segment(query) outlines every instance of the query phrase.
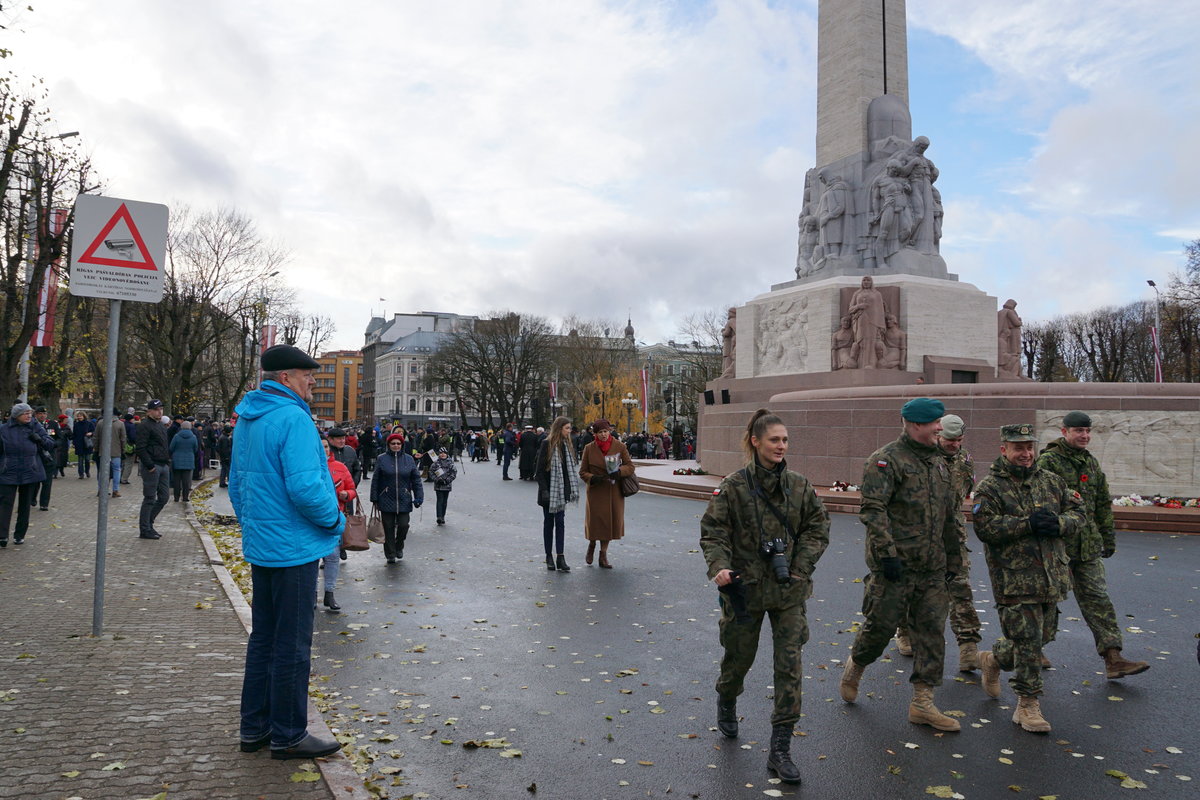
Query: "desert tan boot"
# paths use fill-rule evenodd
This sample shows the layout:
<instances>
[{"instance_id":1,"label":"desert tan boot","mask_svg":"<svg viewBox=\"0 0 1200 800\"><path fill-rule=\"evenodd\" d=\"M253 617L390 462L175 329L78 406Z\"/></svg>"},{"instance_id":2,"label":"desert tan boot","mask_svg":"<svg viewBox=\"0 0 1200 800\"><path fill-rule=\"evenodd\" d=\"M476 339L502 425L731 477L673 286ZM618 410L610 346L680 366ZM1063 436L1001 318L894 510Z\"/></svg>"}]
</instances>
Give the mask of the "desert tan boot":
<instances>
[{"instance_id":1,"label":"desert tan boot","mask_svg":"<svg viewBox=\"0 0 1200 800\"><path fill-rule=\"evenodd\" d=\"M851 658L847 658L846 665L840 683L840 693L843 700L848 703L852 703L856 701L858 694L859 682L864 672L865 667L859 665Z\"/></svg>"},{"instance_id":2,"label":"desert tan boot","mask_svg":"<svg viewBox=\"0 0 1200 800\"><path fill-rule=\"evenodd\" d=\"M933 704L933 687L920 683L913 683L914 690L913 699L909 707L908 718L911 723L918 724L927 724L940 731L956 732L960 730L960 725L958 721L951 717L945 715Z\"/></svg>"},{"instance_id":3,"label":"desert tan boot","mask_svg":"<svg viewBox=\"0 0 1200 800\"><path fill-rule=\"evenodd\" d=\"M1018 705L1011 720L1020 725L1024 730L1036 733L1047 733L1051 731L1051 726L1042 716L1038 699L1034 697L1018 696Z\"/></svg>"},{"instance_id":4,"label":"desert tan boot","mask_svg":"<svg viewBox=\"0 0 1200 800\"><path fill-rule=\"evenodd\" d=\"M958 668L960 672L970 672L979 668L978 651L976 642L965 642L959 646L959 666Z\"/></svg>"},{"instance_id":5,"label":"desert tan boot","mask_svg":"<svg viewBox=\"0 0 1200 800\"><path fill-rule=\"evenodd\" d=\"M998 698L1001 692L1000 679L1000 667L992 651L980 651L977 656L981 671L981 683L985 691L990 697Z\"/></svg>"},{"instance_id":6,"label":"desert tan boot","mask_svg":"<svg viewBox=\"0 0 1200 800\"><path fill-rule=\"evenodd\" d=\"M1111 679L1117 679L1127 676L1138 674L1149 669L1150 665L1146 662L1136 662L1128 661L1123 658L1119 649L1115 648L1109 648L1103 654L1106 670L1106 678Z\"/></svg>"},{"instance_id":7,"label":"desert tan boot","mask_svg":"<svg viewBox=\"0 0 1200 800\"><path fill-rule=\"evenodd\" d=\"M914 654L910 639L907 632L903 629L898 629L896 635L897 650L902 656L910 657Z\"/></svg>"}]
</instances>

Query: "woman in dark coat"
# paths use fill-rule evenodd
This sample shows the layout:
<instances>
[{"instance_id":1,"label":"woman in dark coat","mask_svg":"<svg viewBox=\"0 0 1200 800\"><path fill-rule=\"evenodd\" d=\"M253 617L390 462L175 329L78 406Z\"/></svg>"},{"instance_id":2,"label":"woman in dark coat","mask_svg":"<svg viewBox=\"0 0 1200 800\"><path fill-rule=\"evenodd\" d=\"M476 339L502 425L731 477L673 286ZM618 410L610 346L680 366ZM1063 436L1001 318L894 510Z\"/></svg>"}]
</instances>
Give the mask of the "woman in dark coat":
<instances>
[{"instance_id":1,"label":"woman in dark coat","mask_svg":"<svg viewBox=\"0 0 1200 800\"><path fill-rule=\"evenodd\" d=\"M172 484L174 501L182 500L188 503L198 453L200 448L199 441L193 431L191 422L185 420L180 423L180 429L171 440L169 447L172 459Z\"/></svg>"},{"instance_id":2,"label":"woman in dark coat","mask_svg":"<svg viewBox=\"0 0 1200 800\"><path fill-rule=\"evenodd\" d=\"M57 439L56 466L58 477L65 477L65 469L69 461L69 457L72 441L72 429L67 415L59 414L58 421L60 432Z\"/></svg>"},{"instance_id":3,"label":"woman in dark coat","mask_svg":"<svg viewBox=\"0 0 1200 800\"><path fill-rule=\"evenodd\" d=\"M85 413L77 410L74 417L74 424L72 428L72 441L77 458L78 478L83 479L90 476L90 456L93 450L93 436L95 425L93 421L88 419Z\"/></svg>"},{"instance_id":4,"label":"woman in dark coat","mask_svg":"<svg viewBox=\"0 0 1200 800\"><path fill-rule=\"evenodd\" d=\"M569 572L570 568L565 561L564 549L565 509L568 503L578 502L580 493L577 475L578 467L571 438L572 426L568 417L558 417L552 423L548 437L540 445L535 461L535 477L539 486L537 503L543 508L543 535L545 556L547 569Z\"/></svg>"},{"instance_id":5,"label":"woman in dark coat","mask_svg":"<svg viewBox=\"0 0 1200 800\"><path fill-rule=\"evenodd\" d=\"M404 451L404 436L393 432L386 440L387 452L380 455L371 479L370 500L380 510L385 533L384 552L388 564L394 564L403 557L404 546L409 527L409 516L413 508L419 508L423 502L423 487L420 472L413 457Z\"/></svg>"},{"instance_id":6,"label":"woman in dark coat","mask_svg":"<svg viewBox=\"0 0 1200 800\"><path fill-rule=\"evenodd\" d=\"M589 542L585 563L591 565L596 543L600 543L599 565L603 568L612 568L606 557L609 541L622 538L624 533L624 499L617 485L618 479L634 475L634 467L627 448L613 436L610 423L602 418L591 425L595 439L584 447L580 463L580 477L587 485L587 507L585 517L585 536Z\"/></svg>"},{"instance_id":7,"label":"woman in dark coat","mask_svg":"<svg viewBox=\"0 0 1200 800\"><path fill-rule=\"evenodd\" d=\"M4 454L0 459L0 547L7 547L13 508L17 507L17 519L13 537L15 544L22 544L27 532L32 499L46 476L42 453L53 450L54 444L41 425L33 419L33 408L23 402L13 406L9 420L0 426L0 450Z\"/></svg>"}]
</instances>

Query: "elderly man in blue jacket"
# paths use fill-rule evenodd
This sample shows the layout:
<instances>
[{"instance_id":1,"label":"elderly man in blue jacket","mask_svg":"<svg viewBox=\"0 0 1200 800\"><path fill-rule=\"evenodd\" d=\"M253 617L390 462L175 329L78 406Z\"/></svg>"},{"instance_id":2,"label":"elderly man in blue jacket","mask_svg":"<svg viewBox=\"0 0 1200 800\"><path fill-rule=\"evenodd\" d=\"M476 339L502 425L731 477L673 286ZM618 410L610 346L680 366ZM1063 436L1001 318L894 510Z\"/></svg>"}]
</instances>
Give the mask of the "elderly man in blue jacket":
<instances>
[{"instance_id":1,"label":"elderly man in blue jacket","mask_svg":"<svg viewBox=\"0 0 1200 800\"><path fill-rule=\"evenodd\" d=\"M269 744L273 759L315 758L337 752L339 744L307 732L307 700L318 562L339 543L345 522L339 508L331 475L309 406L319 364L301 350L287 345L277 345L262 352L263 380L258 390L249 392L236 409L239 418L234 439L228 493L241 526L244 558L252 565L252 630L248 644L241 703L241 751L256 752Z\"/></svg>"}]
</instances>

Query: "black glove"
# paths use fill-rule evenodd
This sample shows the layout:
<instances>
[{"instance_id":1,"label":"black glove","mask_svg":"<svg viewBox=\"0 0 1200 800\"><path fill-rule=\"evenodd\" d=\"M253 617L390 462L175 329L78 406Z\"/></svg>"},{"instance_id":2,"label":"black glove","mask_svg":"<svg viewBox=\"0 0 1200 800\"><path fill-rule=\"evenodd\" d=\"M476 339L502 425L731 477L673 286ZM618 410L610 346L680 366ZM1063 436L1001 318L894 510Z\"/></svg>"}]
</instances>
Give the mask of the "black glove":
<instances>
[{"instance_id":1,"label":"black glove","mask_svg":"<svg viewBox=\"0 0 1200 800\"><path fill-rule=\"evenodd\" d=\"M412 504L414 508L420 508L422 504L422 502L416 501Z\"/></svg>"},{"instance_id":2,"label":"black glove","mask_svg":"<svg viewBox=\"0 0 1200 800\"><path fill-rule=\"evenodd\" d=\"M884 576L889 582L897 582L901 580L903 576L903 560L898 557L884 557L880 559Z\"/></svg>"},{"instance_id":3,"label":"black glove","mask_svg":"<svg viewBox=\"0 0 1200 800\"><path fill-rule=\"evenodd\" d=\"M730 583L717 589L727 597L732 606L736 623L744 623L751 620L746 604L746 588L737 571L732 571Z\"/></svg>"},{"instance_id":4,"label":"black glove","mask_svg":"<svg viewBox=\"0 0 1200 800\"><path fill-rule=\"evenodd\" d=\"M1115 554L1116 550L1115 546L1110 547L1104 547L1101 552L1101 556L1106 559L1111 557Z\"/></svg>"},{"instance_id":5,"label":"black glove","mask_svg":"<svg viewBox=\"0 0 1200 800\"><path fill-rule=\"evenodd\" d=\"M1062 536L1058 516L1049 510L1041 507L1030 515L1029 522L1031 533L1038 538L1054 538Z\"/></svg>"},{"instance_id":6,"label":"black glove","mask_svg":"<svg viewBox=\"0 0 1200 800\"><path fill-rule=\"evenodd\" d=\"M35 432L32 431L27 434L30 441L36 444L42 444L42 440L40 436Z\"/></svg>"}]
</instances>

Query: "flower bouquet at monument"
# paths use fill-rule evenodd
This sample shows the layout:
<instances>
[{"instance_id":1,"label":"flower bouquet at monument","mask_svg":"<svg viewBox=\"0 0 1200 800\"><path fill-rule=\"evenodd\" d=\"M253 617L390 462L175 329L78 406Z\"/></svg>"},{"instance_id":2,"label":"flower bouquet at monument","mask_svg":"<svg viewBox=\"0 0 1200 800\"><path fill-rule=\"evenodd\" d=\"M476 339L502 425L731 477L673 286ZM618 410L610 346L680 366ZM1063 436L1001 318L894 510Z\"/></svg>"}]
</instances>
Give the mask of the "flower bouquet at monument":
<instances>
[{"instance_id":1,"label":"flower bouquet at monument","mask_svg":"<svg viewBox=\"0 0 1200 800\"><path fill-rule=\"evenodd\" d=\"M674 475L700 475L700 476L710 474L702 468L678 468L672 471Z\"/></svg>"}]
</instances>

